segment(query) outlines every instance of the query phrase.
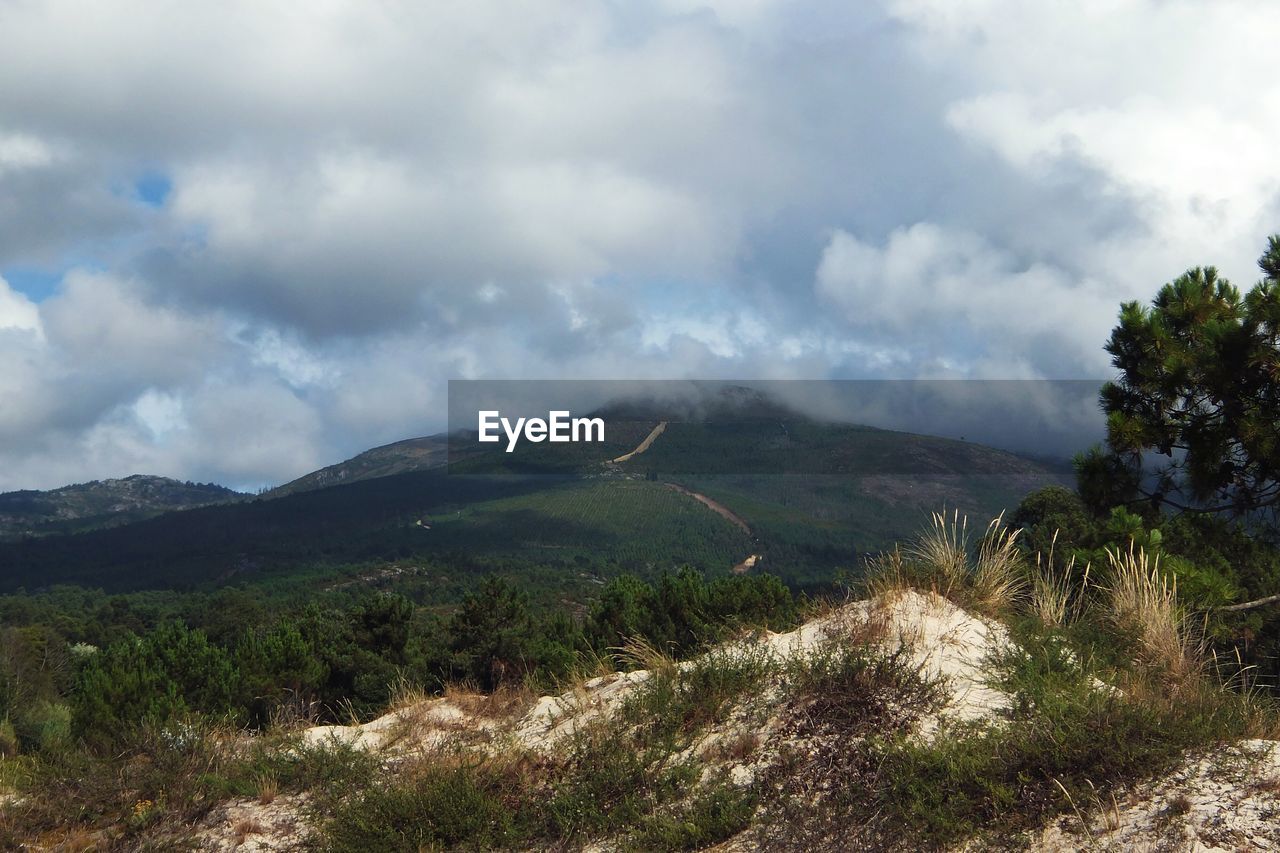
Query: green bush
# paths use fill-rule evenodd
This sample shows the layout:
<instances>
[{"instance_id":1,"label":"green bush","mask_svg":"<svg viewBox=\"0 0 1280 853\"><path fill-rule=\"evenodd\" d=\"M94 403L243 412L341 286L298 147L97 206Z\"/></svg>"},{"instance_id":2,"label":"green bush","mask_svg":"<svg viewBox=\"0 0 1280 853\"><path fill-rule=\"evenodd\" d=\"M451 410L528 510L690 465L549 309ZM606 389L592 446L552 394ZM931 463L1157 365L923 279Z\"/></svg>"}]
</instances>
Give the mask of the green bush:
<instances>
[{"instance_id":1,"label":"green bush","mask_svg":"<svg viewBox=\"0 0 1280 853\"><path fill-rule=\"evenodd\" d=\"M625 574L609 582L603 590L584 627L587 640L593 648L603 652L622 646L629 640L642 639L659 649L676 657L686 657L722 639L738 627L763 627L785 629L793 626L797 618L798 608L789 590L778 578L768 575L745 575L722 578L707 582L699 571L686 567L673 574L664 572L654 585Z\"/></svg>"},{"instance_id":2,"label":"green bush","mask_svg":"<svg viewBox=\"0 0 1280 853\"><path fill-rule=\"evenodd\" d=\"M161 725L196 709L216 716L232 710L238 675L228 652L210 643L201 631L192 631L179 623L171 623L141 638L129 637L88 658L79 671L74 696L73 717L76 731L95 745L106 746L125 742L144 724Z\"/></svg>"},{"instance_id":3,"label":"green bush","mask_svg":"<svg viewBox=\"0 0 1280 853\"><path fill-rule=\"evenodd\" d=\"M623 703L621 717L636 726L639 738L646 743L682 743L691 735L709 725L722 722L737 701L752 694L779 666L766 648L759 646L733 646L714 650L670 672L651 672L649 680Z\"/></svg>"},{"instance_id":4,"label":"green bush","mask_svg":"<svg viewBox=\"0 0 1280 853\"><path fill-rule=\"evenodd\" d=\"M67 748L72 742L72 710L66 703L39 701L20 711L14 726L19 741L24 749L51 752Z\"/></svg>"},{"instance_id":5,"label":"green bush","mask_svg":"<svg viewBox=\"0 0 1280 853\"><path fill-rule=\"evenodd\" d=\"M362 792L338 808L324 830L328 849L335 851L408 851L414 853L425 848L472 849L490 849L508 844L515 836L515 817L500 795L502 780L483 765L453 767L429 767L406 783L380 784Z\"/></svg>"},{"instance_id":6,"label":"green bush","mask_svg":"<svg viewBox=\"0 0 1280 853\"><path fill-rule=\"evenodd\" d=\"M1059 554L1068 554L1074 549L1095 547L1096 527L1082 498L1074 491L1061 486L1047 486L1027 495L1008 519L1010 529L1021 530L1020 543L1031 554L1039 552L1047 556L1052 548Z\"/></svg>"},{"instance_id":7,"label":"green bush","mask_svg":"<svg viewBox=\"0 0 1280 853\"><path fill-rule=\"evenodd\" d=\"M645 749L606 721L585 727L573 736L549 786L549 795L537 805L538 821L547 837L561 840L593 836L625 830L660 805L677 797L696 778L696 770L690 761L674 762L667 744Z\"/></svg>"},{"instance_id":8,"label":"green bush","mask_svg":"<svg viewBox=\"0 0 1280 853\"><path fill-rule=\"evenodd\" d=\"M748 827L759 800L753 790L735 787L723 779L701 788L691 801L673 810L657 813L642 820L638 829L623 845L624 849L639 851L686 851L699 850L729 839Z\"/></svg>"}]
</instances>

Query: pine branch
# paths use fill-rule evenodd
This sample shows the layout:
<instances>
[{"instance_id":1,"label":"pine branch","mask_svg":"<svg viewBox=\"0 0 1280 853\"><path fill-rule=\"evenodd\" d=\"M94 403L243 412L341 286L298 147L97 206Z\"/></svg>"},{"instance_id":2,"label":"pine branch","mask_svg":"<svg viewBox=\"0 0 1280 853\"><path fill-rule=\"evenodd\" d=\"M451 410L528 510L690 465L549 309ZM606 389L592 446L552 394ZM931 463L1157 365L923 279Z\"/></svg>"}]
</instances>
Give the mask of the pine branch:
<instances>
[{"instance_id":1,"label":"pine branch","mask_svg":"<svg viewBox=\"0 0 1280 853\"><path fill-rule=\"evenodd\" d=\"M1218 607L1217 610L1223 612L1229 612L1242 611L1280 602L1280 594L1277 594L1247 602L1236 604Z\"/></svg>"}]
</instances>

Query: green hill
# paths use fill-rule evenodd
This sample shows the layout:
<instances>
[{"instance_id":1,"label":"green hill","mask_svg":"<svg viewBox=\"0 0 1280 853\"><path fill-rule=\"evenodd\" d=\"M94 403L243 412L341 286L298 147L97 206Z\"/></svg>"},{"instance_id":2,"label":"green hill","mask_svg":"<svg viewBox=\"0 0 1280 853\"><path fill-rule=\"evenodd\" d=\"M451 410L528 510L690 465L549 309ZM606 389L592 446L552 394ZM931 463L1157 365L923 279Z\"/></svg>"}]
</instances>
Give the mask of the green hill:
<instances>
[{"instance_id":1,"label":"green hill","mask_svg":"<svg viewBox=\"0 0 1280 853\"><path fill-rule=\"evenodd\" d=\"M459 470L484 470L487 464L443 467L444 441L439 437L392 444L297 481L269 497L166 514L116 528L0 544L0 591L72 583L121 591L161 588L182 589L285 577L304 571L409 563L433 566L432 572L457 575L503 567L508 571L605 577L624 570L648 576L684 564L724 574L754 555L752 563L801 587L824 584L839 570L858 570L864 557L911 533L928 513L945 505L985 521L1035 488L1065 479L1064 469L971 443L847 425L822 424L778 409L756 417L668 424L645 451L621 463L609 461L638 446L656 422L633 420L615 430L608 445L573 445L558 462L538 444L490 457L510 473L465 476Z\"/></svg>"},{"instance_id":2,"label":"green hill","mask_svg":"<svg viewBox=\"0 0 1280 853\"><path fill-rule=\"evenodd\" d=\"M428 470L447 464L447 442L444 436L438 435L404 440L365 451L350 459L318 470L276 488L267 493L267 497L280 497L291 494L414 471Z\"/></svg>"}]
</instances>

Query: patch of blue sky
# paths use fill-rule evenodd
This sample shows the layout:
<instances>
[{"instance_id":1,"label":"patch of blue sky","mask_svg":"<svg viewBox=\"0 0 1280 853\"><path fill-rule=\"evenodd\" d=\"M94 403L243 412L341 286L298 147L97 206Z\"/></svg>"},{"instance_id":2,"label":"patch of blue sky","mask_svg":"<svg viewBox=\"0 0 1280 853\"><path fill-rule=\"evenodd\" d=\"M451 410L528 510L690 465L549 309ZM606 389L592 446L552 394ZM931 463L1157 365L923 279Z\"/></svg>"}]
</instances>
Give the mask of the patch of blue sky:
<instances>
[{"instance_id":1,"label":"patch of blue sky","mask_svg":"<svg viewBox=\"0 0 1280 853\"><path fill-rule=\"evenodd\" d=\"M601 278L601 285L623 287L639 293L639 302L650 313L677 313L721 311L740 306L740 301L727 285L703 280L664 278L652 278L638 282L620 277Z\"/></svg>"},{"instance_id":2,"label":"patch of blue sky","mask_svg":"<svg viewBox=\"0 0 1280 853\"><path fill-rule=\"evenodd\" d=\"M52 295L56 290L67 269L59 267L49 268L21 265L0 268L0 275L11 288L24 295L33 302L40 302Z\"/></svg>"},{"instance_id":3,"label":"patch of blue sky","mask_svg":"<svg viewBox=\"0 0 1280 853\"><path fill-rule=\"evenodd\" d=\"M85 247L82 252L62 257L55 262L44 264L16 264L0 267L0 274L11 288L23 294L33 302L39 303L53 295L59 290L63 278L73 269L99 273L104 272L107 268L91 247Z\"/></svg>"},{"instance_id":4,"label":"patch of blue sky","mask_svg":"<svg viewBox=\"0 0 1280 853\"><path fill-rule=\"evenodd\" d=\"M145 173L134 181L133 192L137 199L147 206L157 208L162 207L172 191L172 181L168 176L160 172L150 171Z\"/></svg>"}]
</instances>

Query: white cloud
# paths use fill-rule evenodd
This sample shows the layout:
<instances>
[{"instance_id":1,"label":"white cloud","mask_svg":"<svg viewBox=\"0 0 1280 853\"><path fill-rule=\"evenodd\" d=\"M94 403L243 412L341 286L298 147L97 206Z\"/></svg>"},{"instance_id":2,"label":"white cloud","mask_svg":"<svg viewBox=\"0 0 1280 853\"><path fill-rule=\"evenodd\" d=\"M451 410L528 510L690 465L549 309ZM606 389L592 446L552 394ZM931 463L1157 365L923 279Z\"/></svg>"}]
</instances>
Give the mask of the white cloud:
<instances>
[{"instance_id":1,"label":"white cloud","mask_svg":"<svg viewBox=\"0 0 1280 853\"><path fill-rule=\"evenodd\" d=\"M107 374L119 380L142 385L170 385L204 373L219 346L219 331L213 317L197 317L145 301L134 284L111 275L75 270L67 274L57 295L40 304L40 313L50 345L71 369L92 374Z\"/></svg>"},{"instance_id":2,"label":"white cloud","mask_svg":"<svg viewBox=\"0 0 1280 853\"><path fill-rule=\"evenodd\" d=\"M189 427L184 411L182 399L176 395L149 389L140 396L133 405L133 412L137 419L150 433L157 442L163 442L176 432Z\"/></svg>"},{"instance_id":3,"label":"white cloud","mask_svg":"<svg viewBox=\"0 0 1280 853\"><path fill-rule=\"evenodd\" d=\"M388 2L165 4L45 0L0 8L0 82L0 137L0 267L77 268L39 305L0 282L0 489L146 470L247 484L282 480L365 447L439 427L446 378L493 376L1080 376L1107 370L1101 347L1121 299L1145 298L1187 266L1212 262L1246 284L1268 233L1280 229L1280 80L1272 71L1280 8L1239 0L1016 3L1012 0L887 0L883 3L669 0L647 6L550 0L511 16L509 4ZM138 204L135 183L144 173L168 178L173 190L160 208Z\"/></svg>"},{"instance_id":4,"label":"white cloud","mask_svg":"<svg viewBox=\"0 0 1280 853\"><path fill-rule=\"evenodd\" d=\"M51 163L54 158L53 148L41 140L31 135L0 132L0 178L7 172L40 167Z\"/></svg>"},{"instance_id":5,"label":"white cloud","mask_svg":"<svg viewBox=\"0 0 1280 853\"><path fill-rule=\"evenodd\" d=\"M850 326L866 334L910 347L929 361L938 361L951 372L958 362L989 365L996 361L1011 365L1009 379L1027 371L1018 361L1034 362L1041 376L1078 378L1081 367L1098 370L1105 366L1099 344L1110 327L1114 302L1094 281L1076 282L1063 271L1039 263L1023 264L974 235L922 222L893 231L884 247L869 244L846 232L836 231L826 246L816 273L817 295L839 310Z\"/></svg>"},{"instance_id":6,"label":"white cloud","mask_svg":"<svg viewBox=\"0 0 1280 853\"><path fill-rule=\"evenodd\" d=\"M37 306L22 294L12 289L6 280L0 276L0 331L10 329L30 331L42 339L43 331Z\"/></svg>"},{"instance_id":7,"label":"white cloud","mask_svg":"<svg viewBox=\"0 0 1280 853\"><path fill-rule=\"evenodd\" d=\"M1280 163L1272 154L1280 129L1280 78L1272 71L1275 39L1280 36L1280 6L1234 1L1206 4L1189 0L1027 4L1004 0L899 0L891 8L915 29L924 61L957 69L967 83L947 109L948 124L962 135L991 150L1034 182L1062 180L1063 171L1080 166L1101 176L1104 191L1127 199L1145 234L1126 233L1084 248L1084 262L1098 272L1143 277L1147 291L1189 265L1216 263L1230 271L1249 271L1280 211Z\"/></svg>"}]
</instances>

